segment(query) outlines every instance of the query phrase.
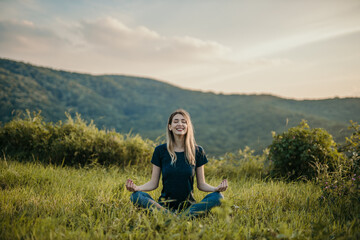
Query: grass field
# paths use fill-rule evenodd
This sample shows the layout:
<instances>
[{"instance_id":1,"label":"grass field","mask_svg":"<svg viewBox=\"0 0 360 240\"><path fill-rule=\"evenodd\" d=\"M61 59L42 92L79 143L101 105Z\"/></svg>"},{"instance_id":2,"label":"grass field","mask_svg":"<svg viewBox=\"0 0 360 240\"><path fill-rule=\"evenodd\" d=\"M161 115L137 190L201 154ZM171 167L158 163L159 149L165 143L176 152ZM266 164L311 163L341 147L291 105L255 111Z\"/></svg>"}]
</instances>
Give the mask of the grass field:
<instances>
[{"instance_id":1,"label":"grass field","mask_svg":"<svg viewBox=\"0 0 360 240\"><path fill-rule=\"evenodd\" d=\"M3 157L0 162L0 239L355 239L360 237L359 219L346 221L335 218L331 209L319 199L322 193L320 187L311 182L286 183L282 181L264 180L239 176L229 179L230 188L224 193L225 199L222 206L214 209L207 217L192 220L165 214L161 212L149 212L137 209L130 204L130 193L124 189L125 180L130 177L138 184L146 183L150 176L150 169L142 169L94 166L82 168L46 166L39 163L22 163ZM222 180L214 176L206 181L214 186ZM207 194L195 190L195 198L199 200ZM156 200L160 194L161 187L150 193Z\"/></svg>"}]
</instances>

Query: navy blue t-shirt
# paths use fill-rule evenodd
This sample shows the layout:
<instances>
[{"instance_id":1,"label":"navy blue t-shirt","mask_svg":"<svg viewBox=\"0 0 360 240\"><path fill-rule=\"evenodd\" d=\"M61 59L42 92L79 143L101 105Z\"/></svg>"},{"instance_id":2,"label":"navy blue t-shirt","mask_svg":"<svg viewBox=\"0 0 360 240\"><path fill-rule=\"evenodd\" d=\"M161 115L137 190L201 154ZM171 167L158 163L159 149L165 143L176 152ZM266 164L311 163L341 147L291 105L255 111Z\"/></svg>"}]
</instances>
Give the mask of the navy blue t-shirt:
<instances>
[{"instance_id":1,"label":"navy blue t-shirt","mask_svg":"<svg viewBox=\"0 0 360 240\"><path fill-rule=\"evenodd\" d=\"M186 161L185 152L175 152L177 157L176 163L173 165L171 165L171 157L167 149L167 144L163 144L156 147L153 154L152 158L151 163L161 168L163 188L159 200L159 204L164 205L174 210L179 209L184 209L196 202L193 195L193 186L195 173L195 169L207 163L208 161L204 152L202 148L199 146L196 147L196 166L191 165Z\"/></svg>"}]
</instances>

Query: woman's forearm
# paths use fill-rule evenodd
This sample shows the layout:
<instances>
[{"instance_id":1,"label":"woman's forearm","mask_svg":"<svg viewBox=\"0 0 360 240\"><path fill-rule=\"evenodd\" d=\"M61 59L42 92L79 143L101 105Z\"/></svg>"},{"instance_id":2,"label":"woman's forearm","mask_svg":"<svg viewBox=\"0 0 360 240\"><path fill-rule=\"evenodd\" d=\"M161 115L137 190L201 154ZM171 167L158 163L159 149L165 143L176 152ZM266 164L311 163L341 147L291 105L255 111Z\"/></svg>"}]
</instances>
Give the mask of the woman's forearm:
<instances>
[{"instance_id":1,"label":"woman's forearm","mask_svg":"<svg viewBox=\"0 0 360 240\"><path fill-rule=\"evenodd\" d=\"M137 186L136 191L151 191L157 188L158 186L159 185L153 182L154 181L150 181L140 186Z\"/></svg>"},{"instance_id":2,"label":"woman's forearm","mask_svg":"<svg viewBox=\"0 0 360 240\"><path fill-rule=\"evenodd\" d=\"M202 183L198 185L198 189L205 192L214 192L216 191L216 187L214 187L206 183Z\"/></svg>"},{"instance_id":3,"label":"woman's forearm","mask_svg":"<svg viewBox=\"0 0 360 240\"><path fill-rule=\"evenodd\" d=\"M151 191L157 188L159 184L159 180L161 172L161 168L153 164L152 176L150 181L140 186L137 186L135 189L135 191Z\"/></svg>"}]
</instances>

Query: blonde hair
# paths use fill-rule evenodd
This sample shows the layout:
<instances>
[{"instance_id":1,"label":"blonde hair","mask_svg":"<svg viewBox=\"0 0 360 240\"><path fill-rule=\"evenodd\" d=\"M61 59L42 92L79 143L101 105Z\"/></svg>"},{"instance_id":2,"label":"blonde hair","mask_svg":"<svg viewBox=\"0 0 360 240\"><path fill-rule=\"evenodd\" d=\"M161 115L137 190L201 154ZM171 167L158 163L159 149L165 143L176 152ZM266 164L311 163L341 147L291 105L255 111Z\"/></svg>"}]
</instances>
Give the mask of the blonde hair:
<instances>
[{"instance_id":1,"label":"blonde hair","mask_svg":"<svg viewBox=\"0 0 360 240\"><path fill-rule=\"evenodd\" d=\"M171 164L173 165L176 163L177 157L174 150L174 144L175 140L174 135L172 131L170 131L169 126L172 122L173 119L175 115L180 114L184 117L187 123L187 131L185 135L184 145L184 149L187 162L191 165L195 165L196 159L195 160L196 150L196 144L194 136L194 130L189 113L183 109L178 109L171 114L168 120L167 128L167 132L166 136L167 140L167 149L171 157Z\"/></svg>"}]
</instances>

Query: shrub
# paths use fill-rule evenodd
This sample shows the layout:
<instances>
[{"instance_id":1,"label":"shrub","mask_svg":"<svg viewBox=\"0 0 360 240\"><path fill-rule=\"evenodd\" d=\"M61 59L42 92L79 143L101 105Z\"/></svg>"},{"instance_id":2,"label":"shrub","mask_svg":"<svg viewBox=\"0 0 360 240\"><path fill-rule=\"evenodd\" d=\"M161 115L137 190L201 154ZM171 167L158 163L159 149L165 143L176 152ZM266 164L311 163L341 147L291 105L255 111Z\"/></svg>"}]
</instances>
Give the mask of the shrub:
<instances>
[{"instance_id":1,"label":"shrub","mask_svg":"<svg viewBox=\"0 0 360 240\"><path fill-rule=\"evenodd\" d=\"M342 146L340 147L340 151L344 153L348 158L350 162L351 166L351 172L354 174L360 175L360 126L357 122L350 121L351 126L348 127L353 130L353 132L350 137L346 137L346 143Z\"/></svg>"},{"instance_id":2,"label":"shrub","mask_svg":"<svg viewBox=\"0 0 360 240\"><path fill-rule=\"evenodd\" d=\"M26 118L22 119L18 116L13 120L7 123L0 129L0 144L2 151L7 153L11 155L17 155L21 157L28 158L34 155L40 156L44 156L47 154L50 140L53 130L53 126L44 122L40 114L41 113L33 113L32 116L28 110L27 113Z\"/></svg>"},{"instance_id":3,"label":"shrub","mask_svg":"<svg viewBox=\"0 0 360 240\"><path fill-rule=\"evenodd\" d=\"M114 131L100 130L91 122L88 125L77 113L75 120L67 113L67 121L64 123L60 121L56 124L44 122L39 112L32 115L28 112L27 119L16 118L9 122L0 128L0 146L4 154L22 159L37 159L42 162L60 165L82 166L95 163L106 165L113 164L117 165L140 164L147 163L151 157L154 147L153 141L143 139L137 135L122 135Z\"/></svg>"},{"instance_id":4,"label":"shrub","mask_svg":"<svg viewBox=\"0 0 360 240\"><path fill-rule=\"evenodd\" d=\"M346 221L355 219L359 217L360 209L360 176L352 171L353 169L352 162L348 159L347 159L338 165L334 171L329 171L327 164L321 164L317 163L316 167L318 174L317 178L317 182L321 188L322 192L321 201L327 203L334 217Z\"/></svg>"},{"instance_id":5,"label":"shrub","mask_svg":"<svg viewBox=\"0 0 360 240\"><path fill-rule=\"evenodd\" d=\"M297 126L289 129L288 131L278 135L273 132L273 141L269 148L270 149L268 159L274 164L270 174L274 177L285 177L290 180L305 179L312 179L316 176L317 170L313 167L315 163L326 164L332 171L335 167L336 163L342 159L342 155L337 151L335 142L330 134L324 130L319 128L311 129L304 120Z\"/></svg>"},{"instance_id":6,"label":"shrub","mask_svg":"<svg viewBox=\"0 0 360 240\"><path fill-rule=\"evenodd\" d=\"M244 151L240 149L237 153L227 153L222 157L218 160L214 159L210 160L208 164L205 165L206 171L212 176L216 176L224 178L232 178L230 179L239 178L259 178L264 177L268 175L268 167L265 163L267 153L269 152L265 149L262 155L254 155L255 151L250 149L249 147L245 147Z\"/></svg>"},{"instance_id":7,"label":"shrub","mask_svg":"<svg viewBox=\"0 0 360 240\"><path fill-rule=\"evenodd\" d=\"M350 137L346 138L346 143L338 149L346 155L346 158L342 161L337 163L333 171L332 172L326 164L316 164L317 174L318 172L317 182L320 186L323 193L320 200L327 203L334 217L345 220L351 220L359 218L360 206L360 171L359 167L360 151L360 129L358 124L351 121L351 126L348 128L354 131Z\"/></svg>"}]
</instances>

